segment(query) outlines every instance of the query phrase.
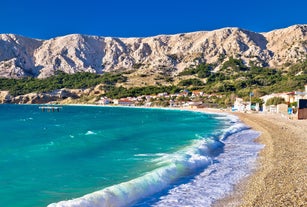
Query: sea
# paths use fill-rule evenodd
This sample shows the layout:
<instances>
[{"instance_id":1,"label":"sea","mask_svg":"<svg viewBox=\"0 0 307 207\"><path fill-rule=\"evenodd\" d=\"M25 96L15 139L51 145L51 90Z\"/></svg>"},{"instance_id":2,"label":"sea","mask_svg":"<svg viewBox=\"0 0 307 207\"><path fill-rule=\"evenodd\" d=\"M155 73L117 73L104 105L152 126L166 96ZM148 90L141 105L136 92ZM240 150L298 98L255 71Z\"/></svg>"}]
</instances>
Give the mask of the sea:
<instances>
[{"instance_id":1,"label":"sea","mask_svg":"<svg viewBox=\"0 0 307 207\"><path fill-rule=\"evenodd\" d=\"M263 146L254 141L261 133L252 130L233 115L195 112L189 111L123 107L77 106L63 106L59 111L49 112L40 110L38 105L5 105L0 105L0 206L11 207L62 207L66 206L81 207L119 207L123 206L140 207L159 206L178 207L182 206L205 207L230 194L237 183L252 173L257 167L256 159Z\"/></svg>"}]
</instances>

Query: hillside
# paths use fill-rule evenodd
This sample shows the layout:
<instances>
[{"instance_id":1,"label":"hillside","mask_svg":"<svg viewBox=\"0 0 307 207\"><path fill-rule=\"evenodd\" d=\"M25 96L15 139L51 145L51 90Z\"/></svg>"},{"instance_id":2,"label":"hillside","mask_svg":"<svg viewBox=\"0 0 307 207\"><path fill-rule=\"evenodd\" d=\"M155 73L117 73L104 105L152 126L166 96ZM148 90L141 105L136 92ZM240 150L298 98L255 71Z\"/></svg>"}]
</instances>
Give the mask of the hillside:
<instances>
[{"instance_id":1,"label":"hillside","mask_svg":"<svg viewBox=\"0 0 307 207\"><path fill-rule=\"evenodd\" d=\"M307 25L294 25L294 26L265 33L257 33L237 28L225 28L217 30L171 35L161 35L153 37L141 38L119 38L90 36L75 34L55 38L48 40L42 40L32 39L12 34L4 34L0 35L0 77L17 78L29 76L41 78L49 77L53 75L58 71L62 71L69 74L73 74L77 72L88 72L100 74L104 72L117 71L128 71L133 70L137 73L150 74L166 74L172 76L181 72L186 68L202 63L213 64L214 70L218 71L226 60L232 57L242 60L244 65L248 66L253 65L262 67L281 68L285 68L306 58L307 50ZM151 79L147 81L155 81Z\"/></svg>"}]
</instances>

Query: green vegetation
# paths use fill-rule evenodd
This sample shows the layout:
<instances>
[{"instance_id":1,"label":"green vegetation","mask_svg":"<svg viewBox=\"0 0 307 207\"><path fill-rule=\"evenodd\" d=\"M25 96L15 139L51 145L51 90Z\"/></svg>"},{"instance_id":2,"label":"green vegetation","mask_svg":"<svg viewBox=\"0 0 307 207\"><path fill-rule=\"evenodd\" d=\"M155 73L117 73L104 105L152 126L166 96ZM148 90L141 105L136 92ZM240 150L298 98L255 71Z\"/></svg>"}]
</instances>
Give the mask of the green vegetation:
<instances>
[{"instance_id":1,"label":"green vegetation","mask_svg":"<svg viewBox=\"0 0 307 207\"><path fill-rule=\"evenodd\" d=\"M193 79L188 79L180 81L181 82L177 85L182 86L202 86L205 84L199 79L195 78Z\"/></svg>"},{"instance_id":2,"label":"green vegetation","mask_svg":"<svg viewBox=\"0 0 307 207\"><path fill-rule=\"evenodd\" d=\"M205 71L205 75L201 77L206 79L206 84L197 84L194 78L179 82L179 86L183 86L187 88L195 89L196 84L198 89L210 94L211 93L216 93L228 96L233 93L247 100L251 91L258 91L252 99L259 99L259 97L270 93L291 91L303 89L305 84L307 84L307 59L290 67L288 73L284 73L283 71L275 69L255 66L247 67L243 64L243 61L239 59L229 58L230 59L223 64L218 72L212 72L210 65L206 65L202 64L193 68L186 69L178 75L182 76L187 75L196 77L200 77L199 73Z\"/></svg>"},{"instance_id":3,"label":"green vegetation","mask_svg":"<svg viewBox=\"0 0 307 207\"><path fill-rule=\"evenodd\" d=\"M198 65L198 66L190 68L185 69L185 70L180 73L179 72L179 76L193 75L197 75L197 77L201 78L205 78L209 76L210 76L212 69L212 65L208 64L201 63L201 64Z\"/></svg>"},{"instance_id":4,"label":"green vegetation","mask_svg":"<svg viewBox=\"0 0 307 207\"><path fill-rule=\"evenodd\" d=\"M266 103L266 106L275 105L281 104L286 102L285 101L284 98L278 97L274 97L269 99L268 99Z\"/></svg>"},{"instance_id":5,"label":"green vegetation","mask_svg":"<svg viewBox=\"0 0 307 207\"><path fill-rule=\"evenodd\" d=\"M181 89L175 86L154 86L140 87L136 87L128 89L123 87L117 87L111 86L106 88L106 96L112 98L117 98L132 97L136 97L142 95L147 95L156 94L164 92L166 92L170 94L178 93L180 90Z\"/></svg>"},{"instance_id":6,"label":"green vegetation","mask_svg":"<svg viewBox=\"0 0 307 207\"><path fill-rule=\"evenodd\" d=\"M99 75L90 73L78 73L70 75L59 71L56 75L45 79L28 78L20 79L12 79L0 78L0 90L9 90L11 94L15 96L18 95L25 94L33 92L48 92L52 91L56 89L66 88L73 89L83 89L96 86L96 85L101 84L110 85L114 85L119 82L125 82L127 78L120 74L104 73L103 75Z\"/></svg>"},{"instance_id":7,"label":"green vegetation","mask_svg":"<svg viewBox=\"0 0 307 207\"><path fill-rule=\"evenodd\" d=\"M293 73L283 74L280 70L268 68L253 66L249 68L243 67L238 64L235 72L229 73L222 70L216 73L211 74L207 79L207 83L204 89L209 92L216 92L225 93L234 92L242 97L247 96L251 90L257 89L261 91L262 95L269 94L275 92L281 92L297 90L303 89L305 84L307 84L307 74L302 73L299 75L293 75ZM295 68L302 68L307 61L295 66Z\"/></svg>"},{"instance_id":8,"label":"green vegetation","mask_svg":"<svg viewBox=\"0 0 307 207\"><path fill-rule=\"evenodd\" d=\"M172 77L171 69L165 68L161 69L155 78L156 82L156 86L151 86L147 82L148 86L144 87L124 88L127 78L125 75L132 73L131 71L119 73L105 73L100 75L89 73L77 73L71 75L59 72L54 76L44 79L27 78L21 79L12 79L0 78L0 90L9 90L13 96L35 92L49 92L54 90L63 88L76 89L83 89L93 87L101 83L106 95L110 98L120 98L124 97L155 94L165 92L172 94L178 92L183 89L196 90L200 90L208 94L219 94L225 98L217 98L213 103L223 104L227 105L233 101L231 97L236 95L249 101L249 93L254 91L253 102L259 102L259 97L268 94L275 92L283 92L303 89L305 84L307 84L307 59L297 64L290 66L287 72L276 69L254 66L249 67L245 66L242 60L229 57L229 61L225 61L218 72L213 72L213 65L207 64L202 64L186 69L179 74L179 77ZM180 81L177 85L173 85L174 80L175 82L179 78L185 79ZM141 78L151 75L145 73L140 75ZM123 83L121 87L116 87L116 83ZM168 84L173 86L164 86L163 82ZM142 64L136 64L137 68ZM190 76L184 78L181 76Z\"/></svg>"},{"instance_id":9,"label":"green vegetation","mask_svg":"<svg viewBox=\"0 0 307 207\"><path fill-rule=\"evenodd\" d=\"M307 60L303 61L305 62L299 63L294 65L289 68L289 74L292 75L297 75L302 74L306 75L307 73Z\"/></svg>"},{"instance_id":10,"label":"green vegetation","mask_svg":"<svg viewBox=\"0 0 307 207\"><path fill-rule=\"evenodd\" d=\"M230 57L228 61L224 62L222 66L221 71L226 72L226 74L232 74L236 72L246 71L247 69L247 67L246 67L241 59L235 59L232 57Z\"/></svg>"},{"instance_id":11,"label":"green vegetation","mask_svg":"<svg viewBox=\"0 0 307 207\"><path fill-rule=\"evenodd\" d=\"M142 67L143 66L145 65L141 63L136 63L132 66L134 69L138 69Z\"/></svg>"}]
</instances>

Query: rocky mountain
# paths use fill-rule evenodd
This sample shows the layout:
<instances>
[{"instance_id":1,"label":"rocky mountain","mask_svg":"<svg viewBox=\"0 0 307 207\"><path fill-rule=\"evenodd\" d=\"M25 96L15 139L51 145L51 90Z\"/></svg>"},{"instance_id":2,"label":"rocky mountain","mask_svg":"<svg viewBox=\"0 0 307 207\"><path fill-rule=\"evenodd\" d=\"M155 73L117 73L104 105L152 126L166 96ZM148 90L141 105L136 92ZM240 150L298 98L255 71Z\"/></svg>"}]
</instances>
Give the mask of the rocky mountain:
<instances>
[{"instance_id":1,"label":"rocky mountain","mask_svg":"<svg viewBox=\"0 0 307 207\"><path fill-rule=\"evenodd\" d=\"M128 70L132 69L139 70L169 70L176 74L185 68L202 62L211 63L215 63L217 67L227 60L227 57L234 57L242 59L247 66L252 63L260 66L281 67L294 63L306 58L307 50L307 25L295 25L284 29L280 29L265 33L257 33L238 28L225 28L217 30L170 35L162 35L144 38L119 38L90 36L75 34L55 38L48 40L41 40L33 39L11 34L4 34L0 35L0 77L16 78L30 76L41 78L49 77L59 70L68 73L74 73L84 71L95 73L101 73L105 71Z\"/></svg>"}]
</instances>

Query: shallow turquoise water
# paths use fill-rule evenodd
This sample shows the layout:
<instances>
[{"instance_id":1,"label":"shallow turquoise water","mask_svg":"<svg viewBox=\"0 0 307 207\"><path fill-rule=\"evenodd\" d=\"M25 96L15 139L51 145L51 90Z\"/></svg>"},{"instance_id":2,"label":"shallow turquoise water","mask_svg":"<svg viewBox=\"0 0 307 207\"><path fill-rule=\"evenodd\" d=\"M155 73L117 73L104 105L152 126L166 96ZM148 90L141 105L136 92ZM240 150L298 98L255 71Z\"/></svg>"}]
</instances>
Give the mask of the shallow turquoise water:
<instances>
[{"instance_id":1,"label":"shallow turquoise water","mask_svg":"<svg viewBox=\"0 0 307 207\"><path fill-rule=\"evenodd\" d=\"M74 198L117 184L128 181L141 176L162 166L169 164L170 160L162 162L159 158L177 152L190 145L196 140L204 138L210 139L211 135L216 133L228 126L224 120L216 119L216 115L212 115L190 112L150 109L121 108L105 107L86 107L66 106L59 112L41 112L37 106L13 105L0 105L0 206L14 207L29 206L45 206L51 203Z\"/></svg>"}]
</instances>

